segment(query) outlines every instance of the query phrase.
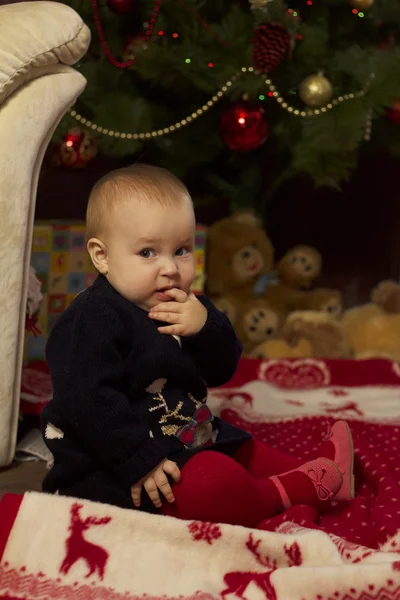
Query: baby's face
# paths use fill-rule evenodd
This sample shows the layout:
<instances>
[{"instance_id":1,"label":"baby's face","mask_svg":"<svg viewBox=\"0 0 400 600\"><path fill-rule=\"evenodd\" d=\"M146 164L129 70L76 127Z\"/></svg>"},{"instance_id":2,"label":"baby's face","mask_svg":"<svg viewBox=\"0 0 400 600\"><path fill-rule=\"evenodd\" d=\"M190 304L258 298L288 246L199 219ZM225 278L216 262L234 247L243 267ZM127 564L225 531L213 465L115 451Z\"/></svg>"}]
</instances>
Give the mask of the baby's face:
<instances>
[{"instance_id":1,"label":"baby's face","mask_svg":"<svg viewBox=\"0 0 400 600\"><path fill-rule=\"evenodd\" d=\"M165 293L167 289L178 288L188 293L194 280L195 273L194 250L195 219L192 205L188 200L184 199L175 204L166 206L135 201L123 203L114 211L109 234L107 240L107 256L108 270L107 277L112 286L123 296L141 308L147 311L159 303L171 300Z\"/></svg>"}]
</instances>

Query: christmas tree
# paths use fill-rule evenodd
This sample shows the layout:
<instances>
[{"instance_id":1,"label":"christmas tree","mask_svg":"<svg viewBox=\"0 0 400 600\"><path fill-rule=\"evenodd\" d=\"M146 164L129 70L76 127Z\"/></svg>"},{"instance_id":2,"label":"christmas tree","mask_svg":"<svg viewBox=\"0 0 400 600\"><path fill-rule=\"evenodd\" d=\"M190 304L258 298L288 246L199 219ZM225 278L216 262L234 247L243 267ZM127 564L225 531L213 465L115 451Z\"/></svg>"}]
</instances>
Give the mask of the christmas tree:
<instances>
[{"instance_id":1,"label":"christmas tree","mask_svg":"<svg viewBox=\"0 0 400 600\"><path fill-rule=\"evenodd\" d=\"M319 185L340 186L352 173L361 154L379 146L398 153L400 146L400 0L287 0L170 0L68 0L68 4L79 13L92 30L91 48L78 67L88 81L87 88L57 132L69 147L75 142L65 134L73 125L86 128L102 153L158 164L172 170L189 185L197 202L206 202L219 195L230 198L232 208L258 206L262 198L271 197L281 182L297 173L306 173Z\"/></svg>"}]
</instances>

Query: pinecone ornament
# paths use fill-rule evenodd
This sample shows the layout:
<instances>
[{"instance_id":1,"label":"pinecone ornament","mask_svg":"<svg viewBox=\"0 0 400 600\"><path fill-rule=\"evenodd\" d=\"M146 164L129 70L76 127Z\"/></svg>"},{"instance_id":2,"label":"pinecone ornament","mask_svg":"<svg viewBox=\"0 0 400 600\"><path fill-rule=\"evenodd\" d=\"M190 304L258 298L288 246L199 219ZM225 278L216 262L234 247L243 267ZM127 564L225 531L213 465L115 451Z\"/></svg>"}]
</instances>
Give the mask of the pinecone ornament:
<instances>
[{"instance_id":1,"label":"pinecone ornament","mask_svg":"<svg viewBox=\"0 0 400 600\"><path fill-rule=\"evenodd\" d=\"M281 25L274 23L263 23L255 32L254 36L253 53L253 60L255 68L262 72L266 73L278 66L285 57L289 50L291 42L291 37L287 30Z\"/></svg>"}]
</instances>

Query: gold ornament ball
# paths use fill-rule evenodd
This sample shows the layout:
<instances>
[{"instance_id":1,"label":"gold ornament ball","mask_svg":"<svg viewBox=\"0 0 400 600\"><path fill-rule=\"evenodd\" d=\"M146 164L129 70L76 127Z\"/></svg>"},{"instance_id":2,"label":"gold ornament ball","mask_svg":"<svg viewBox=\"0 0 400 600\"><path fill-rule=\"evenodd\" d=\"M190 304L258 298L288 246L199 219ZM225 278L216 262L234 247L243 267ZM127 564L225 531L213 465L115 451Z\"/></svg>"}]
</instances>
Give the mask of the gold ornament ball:
<instances>
[{"instance_id":1,"label":"gold ornament ball","mask_svg":"<svg viewBox=\"0 0 400 600\"><path fill-rule=\"evenodd\" d=\"M308 107L315 108L325 106L331 100L333 92L332 85L328 79L321 74L315 74L307 77L299 84L299 95L301 99Z\"/></svg>"},{"instance_id":2,"label":"gold ornament ball","mask_svg":"<svg viewBox=\"0 0 400 600\"><path fill-rule=\"evenodd\" d=\"M375 0L349 0L349 3L351 7L356 9L360 11L365 11L369 9L373 5L374 1Z\"/></svg>"}]
</instances>

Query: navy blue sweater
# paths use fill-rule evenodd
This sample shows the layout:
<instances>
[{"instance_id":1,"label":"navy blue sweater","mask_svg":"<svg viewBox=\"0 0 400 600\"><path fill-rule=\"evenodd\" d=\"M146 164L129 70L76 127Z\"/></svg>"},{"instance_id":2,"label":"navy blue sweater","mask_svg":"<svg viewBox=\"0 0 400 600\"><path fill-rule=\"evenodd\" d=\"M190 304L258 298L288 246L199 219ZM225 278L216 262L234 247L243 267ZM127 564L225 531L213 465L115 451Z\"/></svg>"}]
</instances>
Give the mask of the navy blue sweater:
<instances>
[{"instance_id":1,"label":"navy blue sweater","mask_svg":"<svg viewBox=\"0 0 400 600\"><path fill-rule=\"evenodd\" d=\"M54 457L54 465L44 481L43 490L50 492L63 489L102 469L108 473L125 489L137 482L168 456L182 466L198 449L189 449L174 435L177 430L207 398L207 388L222 385L234 375L241 352L241 346L228 319L204 296L198 297L209 312L205 325L197 335L181 338L181 344L173 336L158 333L159 323L150 319L147 313L124 298L100 275L92 286L80 294L58 320L49 337L46 354L54 389L53 398L42 413L42 427L45 440ZM213 426L219 431L215 443L207 448L232 453L251 436L214 418Z\"/></svg>"}]
</instances>

